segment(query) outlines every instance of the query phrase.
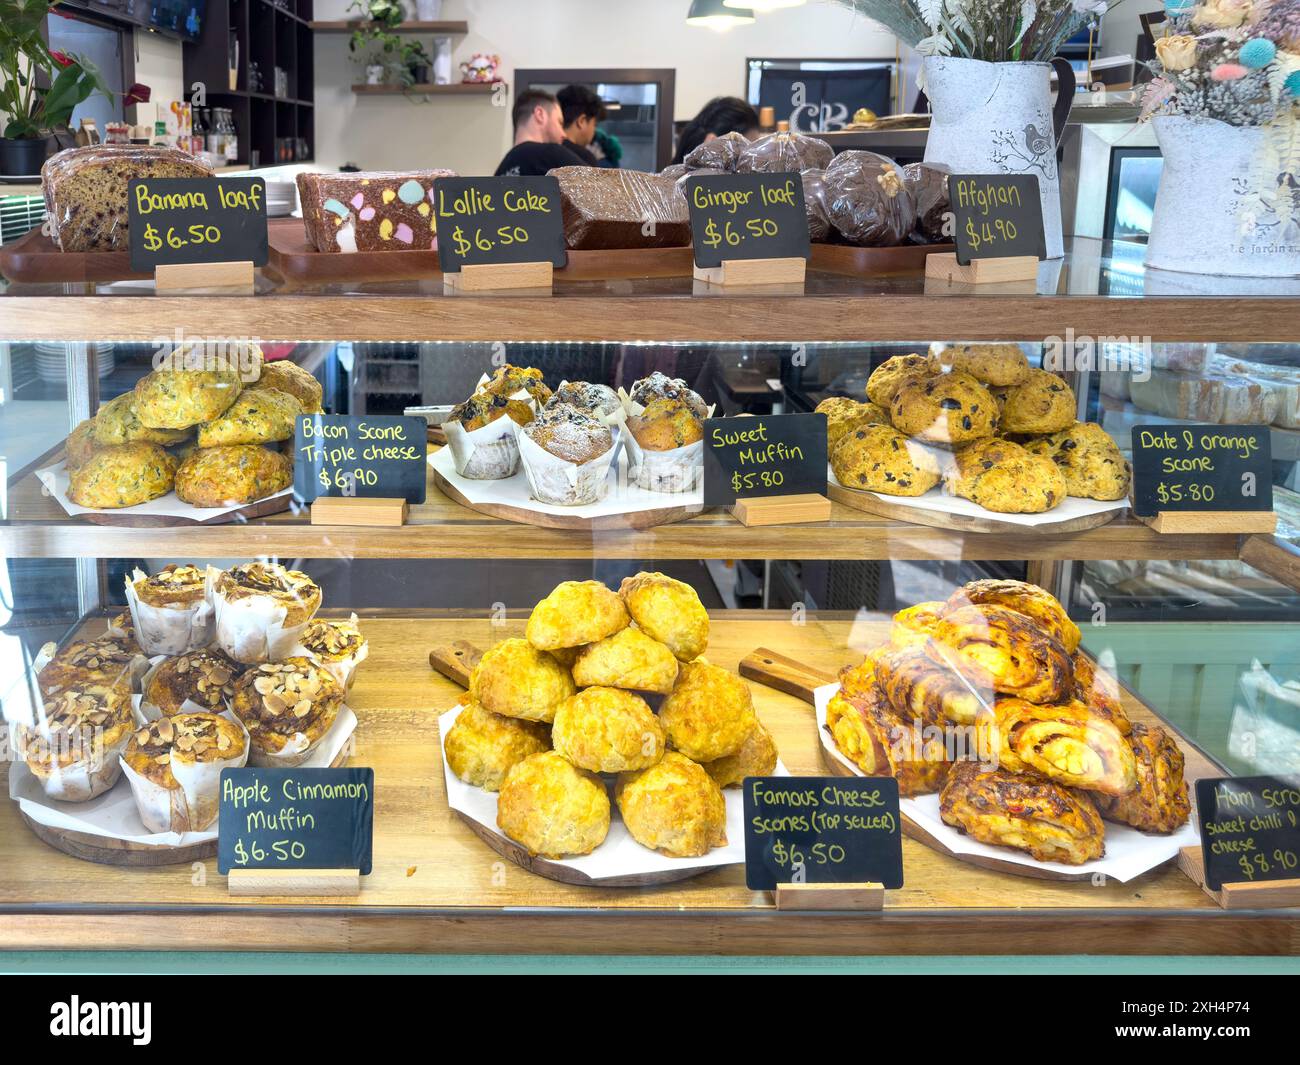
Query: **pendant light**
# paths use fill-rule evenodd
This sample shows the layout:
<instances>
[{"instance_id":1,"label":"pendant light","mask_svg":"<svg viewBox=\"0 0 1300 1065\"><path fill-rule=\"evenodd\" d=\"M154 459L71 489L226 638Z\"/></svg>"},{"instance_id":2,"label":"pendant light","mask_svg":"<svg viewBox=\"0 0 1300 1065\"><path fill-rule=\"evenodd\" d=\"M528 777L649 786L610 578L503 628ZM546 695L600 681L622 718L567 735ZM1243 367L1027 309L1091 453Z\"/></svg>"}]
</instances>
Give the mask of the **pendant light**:
<instances>
[{"instance_id":1,"label":"pendant light","mask_svg":"<svg viewBox=\"0 0 1300 1065\"><path fill-rule=\"evenodd\" d=\"M737 5L725 5L722 0L692 0L687 19L689 25L706 27L714 30L725 31L735 26L753 23L755 19L753 11L747 6Z\"/></svg>"}]
</instances>

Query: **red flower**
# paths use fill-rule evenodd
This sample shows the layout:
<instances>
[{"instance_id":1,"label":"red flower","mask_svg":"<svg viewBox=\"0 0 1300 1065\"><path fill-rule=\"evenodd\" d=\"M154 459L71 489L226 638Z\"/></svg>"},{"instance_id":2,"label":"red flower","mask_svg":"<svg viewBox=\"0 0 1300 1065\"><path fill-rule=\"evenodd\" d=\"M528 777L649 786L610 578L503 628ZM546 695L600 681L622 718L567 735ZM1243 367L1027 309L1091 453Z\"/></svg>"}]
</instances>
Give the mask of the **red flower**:
<instances>
[{"instance_id":1,"label":"red flower","mask_svg":"<svg viewBox=\"0 0 1300 1065\"><path fill-rule=\"evenodd\" d=\"M129 106L134 104L150 102L151 94L151 88L141 83L134 83L127 91L124 97L124 105Z\"/></svg>"},{"instance_id":2,"label":"red flower","mask_svg":"<svg viewBox=\"0 0 1300 1065\"><path fill-rule=\"evenodd\" d=\"M73 58L60 51L52 50L50 54L57 64L61 67L65 68L71 66L74 62Z\"/></svg>"}]
</instances>

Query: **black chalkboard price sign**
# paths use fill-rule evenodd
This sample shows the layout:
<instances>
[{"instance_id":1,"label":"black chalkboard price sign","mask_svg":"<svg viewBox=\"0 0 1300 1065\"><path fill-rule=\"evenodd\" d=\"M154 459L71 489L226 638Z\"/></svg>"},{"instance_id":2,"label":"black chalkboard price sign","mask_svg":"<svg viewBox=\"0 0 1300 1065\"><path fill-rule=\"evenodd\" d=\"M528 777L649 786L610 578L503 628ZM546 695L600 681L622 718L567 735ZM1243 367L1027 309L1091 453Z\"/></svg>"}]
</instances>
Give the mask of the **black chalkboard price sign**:
<instances>
[{"instance_id":1,"label":"black chalkboard price sign","mask_svg":"<svg viewBox=\"0 0 1300 1065\"><path fill-rule=\"evenodd\" d=\"M434 182L434 200L440 262L443 273L458 273L463 266L540 262L548 262L562 269L567 261L559 184L553 176L512 177L442 178Z\"/></svg>"},{"instance_id":2,"label":"black chalkboard price sign","mask_svg":"<svg viewBox=\"0 0 1300 1065\"><path fill-rule=\"evenodd\" d=\"M424 503L426 496L427 472L427 422L419 417L315 414L298 416L294 442L294 492L299 499L309 503L322 496L382 498L404 498L409 503Z\"/></svg>"},{"instance_id":3,"label":"black chalkboard price sign","mask_svg":"<svg viewBox=\"0 0 1300 1065\"><path fill-rule=\"evenodd\" d=\"M128 183L128 215L131 270L147 274L159 266L202 263L250 262L257 267L267 263L268 248L265 182L260 178L225 177L221 178L133 178Z\"/></svg>"},{"instance_id":4,"label":"black chalkboard price sign","mask_svg":"<svg viewBox=\"0 0 1300 1065\"><path fill-rule=\"evenodd\" d=\"M1041 260L1047 256L1038 179L1034 174L956 175L949 176L949 196L954 219L954 239L957 264L968 265L974 260L1026 256Z\"/></svg>"},{"instance_id":5,"label":"black chalkboard price sign","mask_svg":"<svg viewBox=\"0 0 1300 1065\"><path fill-rule=\"evenodd\" d=\"M1133 475L1133 512L1145 518L1161 512L1188 511L1271 511L1273 507L1271 444L1268 426L1137 424L1131 430Z\"/></svg>"},{"instance_id":6,"label":"black chalkboard price sign","mask_svg":"<svg viewBox=\"0 0 1300 1065\"><path fill-rule=\"evenodd\" d=\"M363 876L371 872L374 798L374 769L256 768L223 769L221 774L218 828L218 870L223 876L240 869L358 869Z\"/></svg>"},{"instance_id":7,"label":"black chalkboard price sign","mask_svg":"<svg viewBox=\"0 0 1300 1065\"><path fill-rule=\"evenodd\" d=\"M1226 883L1253 883L1284 880L1300 880L1300 777L1259 776L1255 777L1203 779L1196 782L1197 809L1207 889L1217 891Z\"/></svg>"},{"instance_id":8,"label":"black chalkboard price sign","mask_svg":"<svg viewBox=\"0 0 1300 1065\"><path fill-rule=\"evenodd\" d=\"M892 778L751 777L742 783L745 828L746 884L750 890L774 890L779 883L879 883L894 890L903 886L901 821L897 780Z\"/></svg>"},{"instance_id":9,"label":"black chalkboard price sign","mask_svg":"<svg viewBox=\"0 0 1300 1065\"><path fill-rule=\"evenodd\" d=\"M809 232L801 178L796 174L713 175L688 179L686 190L696 267L717 268L726 260L807 258L811 255Z\"/></svg>"},{"instance_id":10,"label":"black chalkboard price sign","mask_svg":"<svg viewBox=\"0 0 1300 1065\"><path fill-rule=\"evenodd\" d=\"M708 419L704 424L704 506L730 506L740 499L773 496L826 493L827 473L827 423L825 414L772 415Z\"/></svg>"}]
</instances>

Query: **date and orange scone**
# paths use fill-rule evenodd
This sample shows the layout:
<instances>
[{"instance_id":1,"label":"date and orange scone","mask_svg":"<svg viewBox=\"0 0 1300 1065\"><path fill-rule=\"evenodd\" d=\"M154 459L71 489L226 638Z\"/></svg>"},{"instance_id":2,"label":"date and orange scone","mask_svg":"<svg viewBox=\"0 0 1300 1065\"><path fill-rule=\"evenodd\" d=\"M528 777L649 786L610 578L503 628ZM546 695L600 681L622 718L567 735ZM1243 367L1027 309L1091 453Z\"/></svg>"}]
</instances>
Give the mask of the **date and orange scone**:
<instances>
[{"instance_id":1,"label":"date and orange scone","mask_svg":"<svg viewBox=\"0 0 1300 1065\"><path fill-rule=\"evenodd\" d=\"M221 650L236 662L251 664L277 660L288 655L299 640L307 624L321 607L321 589L304 573L270 562L248 562L220 572L210 567L208 577L215 614L215 640Z\"/></svg>"},{"instance_id":2,"label":"date and orange scone","mask_svg":"<svg viewBox=\"0 0 1300 1065\"><path fill-rule=\"evenodd\" d=\"M176 655L210 644L213 634L213 612L208 596L206 569L193 565L169 564L156 574L148 575L136 568L125 581L126 598L134 623L134 631L142 649L148 654Z\"/></svg>"},{"instance_id":3,"label":"date and orange scone","mask_svg":"<svg viewBox=\"0 0 1300 1065\"><path fill-rule=\"evenodd\" d=\"M234 694L234 684L241 668L217 650L197 650L161 661L144 680L143 704L156 708L164 716L182 715L187 700L209 712L219 713L228 709Z\"/></svg>"},{"instance_id":4,"label":"date and orange scone","mask_svg":"<svg viewBox=\"0 0 1300 1065\"><path fill-rule=\"evenodd\" d=\"M232 704L234 712L248 730L250 737L249 761L252 765L290 767L302 764L333 725L343 701L344 691L329 671L306 657L294 656L278 662L267 662L248 670L236 682Z\"/></svg>"},{"instance_id":5,"label":"date and orange scone","mask_svg":"<svg viewBox=\"0 0 1300 1065\"><path fill-rule=\"evenodd\" d=\"M151 832L198 832L212 825L219 814L220 771L245 765L249 753L245 730L229 718L216 713L196 712L161 718L135 730L121 759L143 823Z\"/></svg>"}]
</instances>

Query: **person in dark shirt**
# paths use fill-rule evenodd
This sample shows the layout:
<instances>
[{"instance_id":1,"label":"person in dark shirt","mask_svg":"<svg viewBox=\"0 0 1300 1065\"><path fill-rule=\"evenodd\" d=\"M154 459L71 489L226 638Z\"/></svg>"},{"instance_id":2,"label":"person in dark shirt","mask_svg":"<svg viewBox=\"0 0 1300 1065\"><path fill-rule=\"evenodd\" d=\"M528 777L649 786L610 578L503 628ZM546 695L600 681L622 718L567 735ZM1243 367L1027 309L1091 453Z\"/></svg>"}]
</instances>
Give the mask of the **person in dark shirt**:
<instances>
[{"instance_id":1,"label":"person in dark shirt","mask_svg":"<svg viewBox=\"0 0 1300 1065\"><path fill-rule=\"evenodd\" d=\"M563 128L565 137L564 146L580 158L588 166L598 166L601 160L590 148L595 137L598 124L606 118L607 109L599 95L585 85L569 85L557 92L557 99L561 107Z\"/></svg>"},{"instance_id":2,"label":"person in dark shirt","mask_svg":"<svg viewBox=\"0 0 1300 1065\"><path fill-rule=\"evenodd\" d=\"M707 103L695 117L683 127L678 138L677 151L672 162L679 165L695 147L731 132L739 132L752 140L758 135L760 127L759 115L747 102L735 97L717 97Z\"/></svg>"},{"instance_id":3,"label":"person in dark shirt","mask_svg":"<svg viewBox=\"0 0 1300 1065\"><path fill-rule=\"evenodd\" d=\"M544 175L558 167L584 165L579 157L564 146L564 131L560 105L552 94L538 90L526 90L516 98L513 109L514 145L504 157L495 172L496 176L533 176Z\"/></svg>"}]
</instances>

